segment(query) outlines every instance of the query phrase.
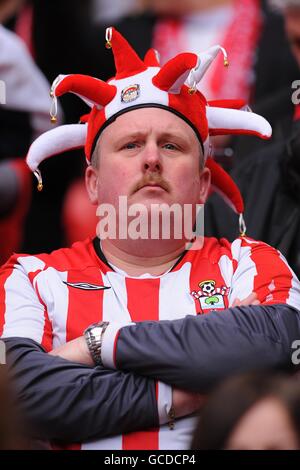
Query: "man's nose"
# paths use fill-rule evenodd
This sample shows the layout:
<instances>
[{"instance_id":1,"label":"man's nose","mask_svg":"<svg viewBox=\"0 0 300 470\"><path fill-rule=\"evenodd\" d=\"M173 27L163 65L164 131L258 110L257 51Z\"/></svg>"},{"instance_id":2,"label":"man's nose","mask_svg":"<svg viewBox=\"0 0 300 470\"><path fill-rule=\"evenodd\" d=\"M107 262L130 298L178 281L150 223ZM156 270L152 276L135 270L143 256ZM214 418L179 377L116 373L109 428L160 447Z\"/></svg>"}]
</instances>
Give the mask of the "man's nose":
<instances>
[{"instance_id":1,"label":"man's nose","mask_svg":"<svg viewBox=\"0 0 300 470\"><path fill-rule=\"evenodd\" d=\"M145 147L143 154L143 167L144 171L156 172L160 172L162 169L162 165L160 153L159 148L157 145L153 144L154 145L149 145Z\"/></svg>"}]
</instances>

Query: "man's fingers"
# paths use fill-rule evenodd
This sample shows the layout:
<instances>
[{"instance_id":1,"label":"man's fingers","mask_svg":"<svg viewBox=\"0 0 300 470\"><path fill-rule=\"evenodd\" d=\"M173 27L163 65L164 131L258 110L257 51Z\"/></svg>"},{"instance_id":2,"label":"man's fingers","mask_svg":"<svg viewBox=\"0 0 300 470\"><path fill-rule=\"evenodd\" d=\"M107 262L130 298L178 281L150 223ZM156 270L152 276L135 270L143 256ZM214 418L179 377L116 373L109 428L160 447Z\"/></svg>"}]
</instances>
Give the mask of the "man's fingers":
<instances>
[{"instance_id":1,"label":"man's fingers","mask_svg":"<svg viewBox=\"0 0 300 470\"><path fill-rule=\"evenodd\" d=\"M249 296L242 300L241 300L238 298L236 298L232 304L232 307L241 306L255 305L259 305L260 303L260 302L257 297L257 294L254 292L249 295Z\"/></svg>"},{"instance_id":2,"label":"man's fingers","mask_svg":"<svg viewBox=\"0 0 300 470\"><path fill-rule=\"evenodd\" d=\"M233 303L232 306L233 307L235 307L241 305L241 300L237 298L236 298Z\"/></svg>"}]
</instances>

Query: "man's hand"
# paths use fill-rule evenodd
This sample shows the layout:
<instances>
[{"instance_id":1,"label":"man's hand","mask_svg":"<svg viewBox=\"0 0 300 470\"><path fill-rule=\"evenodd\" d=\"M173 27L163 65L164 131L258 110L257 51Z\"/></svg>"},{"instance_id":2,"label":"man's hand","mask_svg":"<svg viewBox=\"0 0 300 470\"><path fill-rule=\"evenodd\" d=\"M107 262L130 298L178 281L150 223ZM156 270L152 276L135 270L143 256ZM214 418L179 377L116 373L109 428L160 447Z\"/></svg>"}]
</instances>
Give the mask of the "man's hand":
<instances>
[{"instance_id":1,"label":"man's hand","mask_svg":"<svg viewBox=\"0 0 300 470\"><path fill-rule=\"evenodd\" d=\"M258 297L256 293L254 292L247 297L245 299L241 300L238 298L236 298L230 307L243 306L255 305L259 305L261 303L258 299Z\"/></svg>"},{"instance_id":2,"label":"man's hand","mask_svg":"<svg viewBox=\"0 0 300 470\"><path fill-rule=\"evenodd\" d=\"M173 406L176 418L183 417L198 411L202 408L205 403L207 399L207 396L178 389L173 389L172 400L172 406ZM257 295L254 291L246 298L242 300L236 298L231 306L232 307L241 306L256 305L260 304Z\"/></svg>"},{"instance_id":3,"label":"man's hand","mask_svg":"<svg viewBox=\"0 0 300 470\"><path fill-rule=\"evenodd\" d=\"M60 356L61 357L72 362L74 362L90 366L95 366L94 362L90 354L84 337L82 336L56 348L49 352L50 355Z\"/></svg>"},{"instance_id":4,"label":"man's hand","mask_svg":"<svg viewBox=\"0 0 300 470\"><path fill-rule=\"evenodd\" d=\"M189 415L201 409L205 403L207 399L207 395L202 395L198 393L194 393L179 389L173 388L172 397L172 405L175 413L175 417L178 418Z\"/></svg>"}]
</instances>

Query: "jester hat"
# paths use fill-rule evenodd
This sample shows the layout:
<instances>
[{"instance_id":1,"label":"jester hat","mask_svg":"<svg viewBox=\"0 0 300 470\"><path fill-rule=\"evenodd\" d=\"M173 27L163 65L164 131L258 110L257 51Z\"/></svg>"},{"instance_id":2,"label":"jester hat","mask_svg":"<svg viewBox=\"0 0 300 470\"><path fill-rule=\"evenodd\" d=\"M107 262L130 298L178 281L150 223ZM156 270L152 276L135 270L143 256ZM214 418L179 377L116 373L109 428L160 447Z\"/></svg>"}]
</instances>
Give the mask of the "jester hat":
<instances>
[{"instance_id":1,"label":"jester hat","mask_svg":"<svg viewBox=\"0 0 300 470\"><path fill-rule=\"evenodd\" d=\"M180 53L161 67L157 51L150 49L142 60L122 35L115 28L111 27L106 30L106 47L112 49L115 62L116 76L106 82L96 78L79 74L59 75L53 82L50 94L52 98L51 119L55 121L58 97L70 92L80 97L92 109L81 124L62 125L41 135L30 147L26 160L29 167L38 179L40 190L42 186L41 174L38 168L39 164L47 158L70 149L84 148L87 163L89 164L99 136L103 130L120 115L135 109L146 107L156 107L168 110L183 119L195 132L202 147L205 161L211 172L213 190L217 190L229 204L235 212L241 215L244 209L242 198L236 185L225 171L209 157L210 147L210 136L232 134L250 134L266 139L270 138L272 131L268 122L262 117L249 111L244 102L237 100L223 100L208 102L196 87L219 52L224 54L224 66L228 65L226 51L220 46L214 46L199 55L192 53Z\"/></svg>"}]
</instances>

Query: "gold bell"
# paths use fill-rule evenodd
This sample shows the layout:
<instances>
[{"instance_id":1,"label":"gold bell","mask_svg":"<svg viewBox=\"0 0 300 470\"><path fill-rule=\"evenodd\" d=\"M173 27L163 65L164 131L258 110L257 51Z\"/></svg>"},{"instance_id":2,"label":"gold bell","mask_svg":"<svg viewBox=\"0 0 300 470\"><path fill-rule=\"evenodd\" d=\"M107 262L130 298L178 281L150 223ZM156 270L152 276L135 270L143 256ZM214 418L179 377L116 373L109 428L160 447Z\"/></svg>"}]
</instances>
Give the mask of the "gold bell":
<instances>
[{"instance_id":1,"label":"gold bell","mask_svg":"<svg viewBox=\"0 0 300 470\"><path fill-rule=\"evenodd\" d=\"M112 48L112 44L111 41L107 40L106 44L105 45L106 49L111 49Z\"/></svg>"},{"instance_id":2,"label":"gold bell","mask_svg":"<svg viewBox=\"0 0 300 470\"><path fill-rule=\"evenodd\" d=\"M57 122L57 118L55 116L51 116L51 119L50 120L52 124L55 124Z\"/></svg>"},{"instance_id":3,"label":"gold bell","mask_svg":"<svg viewBox=\"0 0 300 470\"><path fill-rule=\"evenodd\" d=\"M197 89L193 87L190 87L188 90L188 94L190 95L194 95L196 93Z\"/></svg>"},{"instance_id":4,"label":"gold bell","mask_svg":"<svg viewBox=\"0 0 300 470\"><path fill-rule=\"evenodd\" d=\"M246 235L246 226L243 216L242 212L239 217L239 225L240 237L245 237Z\"/></svg>"},{"instance_id":5,"label":"gold bell","mask_svg":"<svg viewBox=\"0 0 300 470\"><path fill-rule=\"evenodd\" d=\"M43 185L40 181L37 186L37 189L40 193L43 189Z\"/></svg>"},{"instance_id":6,"label":"gold bell","mask_svg":"<svg viewBox=\"0 0 300 470\"><path fill-rule=\"evenodd\" d=\"M224 66L227 67L229 66L229 62L227 58L224 58Z\"/></svg>"}]
</instances>

